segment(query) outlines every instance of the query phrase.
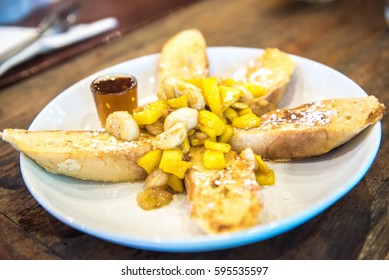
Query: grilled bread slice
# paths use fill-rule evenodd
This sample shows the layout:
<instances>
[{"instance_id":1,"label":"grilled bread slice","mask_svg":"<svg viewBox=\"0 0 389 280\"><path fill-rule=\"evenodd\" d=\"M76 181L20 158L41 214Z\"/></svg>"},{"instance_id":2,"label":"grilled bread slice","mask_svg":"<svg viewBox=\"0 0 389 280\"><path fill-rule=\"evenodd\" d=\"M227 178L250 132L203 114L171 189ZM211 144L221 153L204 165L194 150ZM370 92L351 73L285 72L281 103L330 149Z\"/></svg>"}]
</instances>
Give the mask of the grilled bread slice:
<instances>
[{"instance_id":1,"label":"grilled bread slice","mask_svg":"<svg viewBox=\"0 0 389 280\"><path fill-rule=\"evenodd\" d=\"M266 48L262 56L257 57L256 59L241 67L235 72L234 77L237 81L249 82L262 87L265 91L264 95L257 97L243 97L242 101L249 105L251 109L256 115L260 116L270 111L277 109L279 104L283 97L295 68L295 63L289 55L276 48Z\"/></svg>"},{"instance_id":2,"label":"grilled bread slice","mask_svg":"<svg viewBox=\"0 0 389 280\"><path fill-rule=\"evenodd\" d=\"M318 156L326 153L343 144L348 141L370 125L376 123L382 119L385 108L373 95L368 97L337 99L326 100L305 104L292 109L284 109L276 110L262 116L260 127L246 130L242 129L236 129L230 143L234 150L238 152L248 147L252 148L255 153L261 155L263 158L273 160L284 160L297 159Z\"/></svg>"},{"instance_id":3,"label":"grilled bread slice","mask_svg":"<svg viewBox=\"0 0 389 280\"><path fill-rule=\"evenodd\" d=\"M208 60L206 52L206 43L205 39L200 31L196 29L189 29L187 30L183 30L172 37L163 45L160 56L158 77L160 82L167 78L171 78L184 79L196 77L204 77L208 75Z\"/></svg>"},{"instance_id":4,"label":"grilled bread slice","mask_svg":"<svg viewBox=\"0 0 389 280\"><path fill-rule=\"evenodd\" d=\"M187 173L185 177L185 183L191 207L191 216L206 233L215 234L234 231L252 226L257 223L258 215L262 207L258 196L259 186L256 181L253 167L248 163L239 157L237 153L231 151L225 155L227 167L222 170L209 170L204 167L203 162L204 147L200 148L191 148L191 154L193 167Z\"/></svg>"},{"instance_id":5,"label":"grilled bread slice","mask_svg":"<svg viewBox=\"0 0 389 280\"><path fill-rule=\"evenodd\" d=\"M86 180L113 182L130 181L137 181L145 179L147 174L144 169L137 165L137 160L152 148L148 135L142 135L137 141L122 141L107 133L100 131L30 131L19 129L6 129L0 134L3 140L11 144L14 148L23 153L49 172Z\"/></svg>"}]
</instances>

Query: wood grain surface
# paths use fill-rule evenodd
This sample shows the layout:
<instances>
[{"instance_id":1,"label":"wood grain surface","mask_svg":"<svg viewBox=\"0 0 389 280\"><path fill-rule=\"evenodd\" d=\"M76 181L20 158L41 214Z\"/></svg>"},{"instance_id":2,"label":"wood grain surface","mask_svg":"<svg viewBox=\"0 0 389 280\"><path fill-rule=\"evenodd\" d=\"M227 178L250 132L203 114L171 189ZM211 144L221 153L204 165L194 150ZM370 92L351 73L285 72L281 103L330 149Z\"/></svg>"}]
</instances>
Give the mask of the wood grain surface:
<instances>
[{"instance_id":1,"label":"wood grain surface","mask_svg":"<svg viewBox=\"0 0 389 280\"><path fill-rule=\"evenodd\" d=\"M118 21L118 26L115 28L82 41L48 53L39 55L7 71L0 79L0 88L5 87L48 69L52 67L99 45L108 43L119 38L127 33L190 4L201 1L202 0L187 0L183 1L177 0L116 0L64 0L54 2L50 5L44 5L38 8L17 22L8 23L7 25L11 25L29 27L35 27L39 25L40 21L48 15L64 6L72 4L78 7L77 14L77 20L76 24L85 24L93 22L106 17L115 17Z\"/></svg>"},{"instance_id":2,"label":"wood grain surface","mask_svg":"<svg viewBox=\"0 0 389 280\"><path fill-rule=\"evenodd\" d=\"M341 72L359 84L368 94L375 95L388 107L389 103L389 32L383 16L384 1L354 0L337 0L325 5L310 5L301 1L288 0L259 1L255 0L205 0L173 12L157 20L141 26L118 40L94 48L46 71L0 90L0 130L8 127L17 128L27 128L40 111L55 97L64 90L81 79L101 69L137 57L157 52L168 38L182 29L196 27L204 33L209 46L277 47L287 52L320 62ZM38 204L27 190L20 173L19 154L8 145L0 141L0 259L303 259L389 259L389 141L389 125L387 114L382 121L382 137L381 146L376 158L366 176L347 195L325 211L306 223L288 232L264 241L232 249L198 253L164 253L140 250L116 245L90 236L68 227L51 216Z\"/></svg>"}]
</instances>

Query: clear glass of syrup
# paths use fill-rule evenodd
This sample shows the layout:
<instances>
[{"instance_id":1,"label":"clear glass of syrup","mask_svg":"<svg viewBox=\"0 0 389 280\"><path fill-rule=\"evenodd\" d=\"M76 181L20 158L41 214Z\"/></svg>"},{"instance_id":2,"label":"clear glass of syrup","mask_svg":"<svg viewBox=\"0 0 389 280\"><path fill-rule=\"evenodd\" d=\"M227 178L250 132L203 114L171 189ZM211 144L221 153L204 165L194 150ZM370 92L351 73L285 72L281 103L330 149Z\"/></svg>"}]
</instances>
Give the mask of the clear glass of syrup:
<instances>
[{"instance_id":1,"label":"clear glass of syrup","mask_svg":"<svg viewBox=\"0 0 389 280\"><path fill-rule=\"evenodd\" d=\"M135 77L129 74L119 73L110 73L97 77L91 84L90 88L93 95L97 111L101 125L105 127L106 119L110 113L117 111L127 111L131 114L138 105L137 90L137 81Z\"/></svg>"}]
</instances>

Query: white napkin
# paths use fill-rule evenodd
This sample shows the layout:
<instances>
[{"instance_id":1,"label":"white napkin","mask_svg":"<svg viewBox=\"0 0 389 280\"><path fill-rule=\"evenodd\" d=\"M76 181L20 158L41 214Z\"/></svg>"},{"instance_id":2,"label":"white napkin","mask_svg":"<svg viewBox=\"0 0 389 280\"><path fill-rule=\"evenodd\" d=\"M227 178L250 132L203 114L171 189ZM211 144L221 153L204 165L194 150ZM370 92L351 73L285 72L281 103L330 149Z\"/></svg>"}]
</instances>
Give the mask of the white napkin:
<instances>
[{"instance_id":1,"label":"white napkin","mask_svg":"<svg viewBox=\"0 0 389 280\"><path fill-rule=\"evenodd\" d=\"M26 48L7 60L0 64L0 75L1 75L13 67L37 55L50 52L56 49L58 49L100 34L114 28L119 24L116 18L104 18L106 19L99 20L89 24L81 24L71 27L67 32L58 34L46 34ZM15 46L19 41L33 36L35 32L35 28L31 28L6 26L0 26L0 54Z\"/></svg>"}]
</instances>

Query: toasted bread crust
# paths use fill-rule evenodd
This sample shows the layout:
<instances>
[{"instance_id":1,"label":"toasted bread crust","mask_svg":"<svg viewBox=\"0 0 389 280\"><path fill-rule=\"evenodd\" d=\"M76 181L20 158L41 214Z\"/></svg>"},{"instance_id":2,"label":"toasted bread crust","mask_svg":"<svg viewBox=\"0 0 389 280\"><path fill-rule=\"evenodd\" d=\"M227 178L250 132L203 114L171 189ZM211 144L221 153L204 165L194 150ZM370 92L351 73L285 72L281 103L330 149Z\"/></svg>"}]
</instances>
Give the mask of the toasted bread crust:
<instances>
[{"instance_id":1,"label":"toasted bread crust","mask_svg":"<svg viewBox=\"0 0 389 280\"><path fill-rule=\"evenodd\" d=\"M270 94L264 97L254 98L250 104L249 105L253 113L257 115L257 116L261 116L269 112L273 111L277 109L280 102L286 91L289 81L282 86L276 89Z\"/></svg>"},{"instance_id":2,"label":"toasted bread crust","mask_svg":"<svg viewBox=\"0 0 389 280\"><path fill-rule=\"evenodd\" d=\"M236 79L246 82L250 82L266 88L266 94L260 97L256 97L251 100L247 100L245 101L250 107L254 114L260 116L277 108L287 88L295 69L295 63L289 55L276 48L266 48L263 55L258 57L253 61L244 66L239 68L236 73Z\"/></svg>"},{"instance_id":3,"label":"toasted bread crust","mask_svg":"<svg viewBox=\"0 0 389 280\"><path fill-rule=\"evenodd\" d=\"M256 224L261 205L258 195L259 186L255 180L255 175L252 167L238 156L235 152L231 151L225 155L227 164L226 168L222 170L209 170L205 168L202 162L202 156L205 148L192 148L191 152L193 167L187 173L185 177L185 183L192 211L191 215L205 232L214 234L216 233L229 232L249 227Z\"/></svg>"},{"instance_id":4,"label":"toasted bread crust","mask_svg":"<svg viewBox=\"0 0 389 280\"><path fill-rule=\"evenodd\" d=\"M158 77L160 82L167 78L171 78L184 79L196 77L204 77L208 75L208 61L206 53L206 43L205 39L200 31L196 29L188 29L178 33L172 37L163 45L160 56Z\"/></svg>"},{"instance_id":5,"label":"toasted bread crust","mask_svg":"<svg viewBox=\"0 0 389 280\"><path fill-rule=\"evenodd\" d=\"M384 105L378 102L377 98L371 96L364 98L355 98L324 100L319 102L314 102L302 105L292 109L285 109L273 111L261 117L261 126L257 128L246 130L236 129L233 137L230 142L234 150L238 152L248 147L252 148L254 152L266 159L275 160L286 160L304 158L322 155L345 143L355 136L368 126L381 120L385 109Z\"/></svg>"},{"instance_id":6,"label":"toasted bread crust","mask_svg":"<svg viewBox=\"0 0 389 280\"><path fill-rule=\"evenodd\" d=\"M105 132L85 131L30 131L19 129L5 129L2 134L3 140L8 142L16 149L32 159L49 172L59 174L70 176L78 179L111 182L134 181L144 180L147 174L136 162L142 156L149 151L152 147L148 140L148 136L144 135L135 141L125 141L119 140Z\"/></svg>"}]
</instances>

